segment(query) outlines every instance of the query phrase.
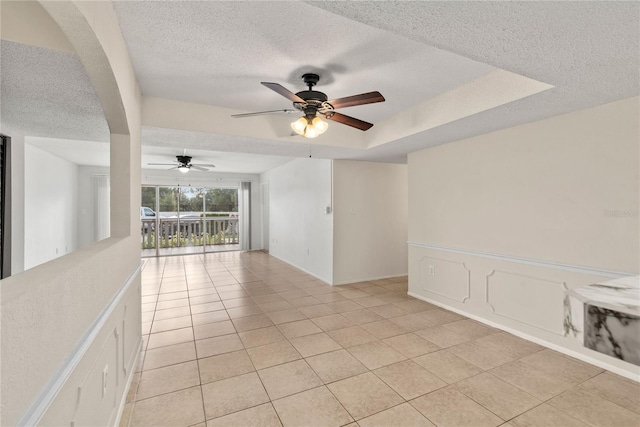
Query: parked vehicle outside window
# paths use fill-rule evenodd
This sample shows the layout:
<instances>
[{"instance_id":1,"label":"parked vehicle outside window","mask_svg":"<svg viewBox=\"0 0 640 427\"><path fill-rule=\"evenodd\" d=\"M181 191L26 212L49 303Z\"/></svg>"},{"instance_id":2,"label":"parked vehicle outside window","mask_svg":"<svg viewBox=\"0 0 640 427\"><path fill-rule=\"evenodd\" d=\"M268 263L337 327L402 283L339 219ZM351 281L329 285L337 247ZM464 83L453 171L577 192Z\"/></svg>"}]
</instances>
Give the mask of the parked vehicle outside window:
<instances>
[{"instance_id":1,"label":"parked vehicle outside window","mask_svg":"<svg viewBox=\"0 0 640 427\"><path fill-rule=\"evenodd\" d=\"M151 208L145 207L141 207L140 210L140 219L155 219L156 217L156 213Z\"/></svg>"},{"instance_id":2,"label":"parked vehicle outside window","mask_svg":"<svg viewBox=\"0 0 640 427\"><path fill-rule=\"evenodd\" d=\"M146 233L149 229L153 230L155 229L155 225L156 213L151 208L145 207L140 207L140 217L142 224L142 228Z\"/></svg>"}]
</instances>

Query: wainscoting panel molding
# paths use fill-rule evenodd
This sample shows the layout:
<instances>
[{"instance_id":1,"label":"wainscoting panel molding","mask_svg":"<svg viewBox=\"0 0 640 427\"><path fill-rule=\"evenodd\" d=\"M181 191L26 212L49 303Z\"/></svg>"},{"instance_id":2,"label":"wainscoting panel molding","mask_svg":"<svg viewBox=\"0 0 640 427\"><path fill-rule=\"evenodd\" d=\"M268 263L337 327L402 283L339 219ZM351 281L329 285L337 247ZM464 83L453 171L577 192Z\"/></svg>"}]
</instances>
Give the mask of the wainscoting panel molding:
<instances>
[{"instance_id":1,"label":"wainscoting panel molding","mask_svg":"<svg viewBox=\"0 0 640 427\"><path fill-rule=\"evenodd\" d=\"M141 343L140 329L140 277L141 267L139 264L86 332L68 358L17 424L19 426L47 425L60 424L60 419L67 418L71 426L87 425L96 419L96 410L100 411L99 419L109 420L110 425L114 425L120 414L121 397L126 394L125 387L130 384Z\"/></svg>"},{"instance_id":2,"label":"wainscoting panel molding","mask_svg":"<svg viewBox=\"0 0 640 427\"><path fill-rule=\"evenodd\" d=\"M638 381L640 375L637 366L586 348L577 340L564 336L563 322L564 318L564 299L567 291L572 288L605 281L611 278L635 274L543 262L532 260L423 244L409 243L409 295L416 297L474 319L534 341L558 351L604 367L626 377Z\"/></svg>"},{"instance_id":3,"label":"wainscoting panel molding","mask_svg":"<svg viewBox=\"0 0 640 427\"><path fill-rule=\"evenodd\" d=\"M117 416L117 409L116 404L120 402L117 398L118 372L119 353L118 348L118 332L116 328L105 339L99 354L82 382L78 387L78 399L75 406L73 421L74 426L89 425L96 416L95 412L99 411L101 419L108 419L111 426ZM109 404L95 405L95 400L101 397L103 401Z\"/></svg>"},{"instance_id":4,"label":"wainscoting panel molding","mask_svg":"<svg viewBox=\"0 0 640 427\"><path fill-rule=\"evenodd\" d=\"M470 298L471 283L470 278L470 270L466 267L464 263L439 258L423 256L419 261L419 281L421 289L425 291L436 295L463 303Z\"/></svg>"},{"instance_id":5,"label":"wainscoting panel molding","mask_svg":"<svg viewBox=\"0 0 640 427\"><path fill-rule=\"evenodd\" d=\"M567 288L566 283L549 280L539 277L534 277L506 271L493 270L486 275L485 288L485 301L494 314L524 323L530 326L536 327L563 337L563 303L565 292Z\"/></svg>"}]
</instances>

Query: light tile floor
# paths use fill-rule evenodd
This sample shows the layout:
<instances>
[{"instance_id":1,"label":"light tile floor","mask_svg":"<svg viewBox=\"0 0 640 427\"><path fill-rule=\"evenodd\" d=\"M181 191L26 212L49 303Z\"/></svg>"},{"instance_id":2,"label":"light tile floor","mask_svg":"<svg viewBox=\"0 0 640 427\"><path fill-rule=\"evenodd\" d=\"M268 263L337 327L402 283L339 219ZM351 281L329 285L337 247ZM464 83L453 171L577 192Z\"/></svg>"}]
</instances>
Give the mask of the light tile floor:
<instances>
[{"instance_id":1,"label":"light tile floor","mask_svg":"<svg viewBox=\"0 0 640 427\"><path fill-rule=\"evenodd\" d=\"M142 283L143 349L120 426L430 426L640 426L640 384L408 296L406 278L388 279L332 287L262 252L226 253L150 259L145 261Z\"/></svg>"}]
</instances>

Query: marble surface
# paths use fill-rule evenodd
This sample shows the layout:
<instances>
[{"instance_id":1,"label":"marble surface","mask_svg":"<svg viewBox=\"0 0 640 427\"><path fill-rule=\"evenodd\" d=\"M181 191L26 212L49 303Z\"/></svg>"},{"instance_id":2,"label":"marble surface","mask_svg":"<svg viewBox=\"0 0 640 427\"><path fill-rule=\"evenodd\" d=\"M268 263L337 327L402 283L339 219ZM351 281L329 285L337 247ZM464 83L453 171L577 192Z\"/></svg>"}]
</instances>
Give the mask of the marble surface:
<instances>
[{"instance_id":1,"label":"marble surface","mask_svg":"<svg viewBox=\"0 0 640 427\"><path fill-rule=\"evenodd\" d=\"M565 298L565 335L574 337L582 342L585 347L640 366L640 276L630 276L572 289L567 294Z\"/></svg>"},{"instance_id":2,"label":"marble surface","mask_svg":"<svg viewBox=\"0 0 640 427\"><path fill-rule=\"evenodd\" d=\"M640 276L629 276L605 282L585 286L572 289L568 294L584 302L629 314L640 316Z\"/></svg>"}]
</instances>

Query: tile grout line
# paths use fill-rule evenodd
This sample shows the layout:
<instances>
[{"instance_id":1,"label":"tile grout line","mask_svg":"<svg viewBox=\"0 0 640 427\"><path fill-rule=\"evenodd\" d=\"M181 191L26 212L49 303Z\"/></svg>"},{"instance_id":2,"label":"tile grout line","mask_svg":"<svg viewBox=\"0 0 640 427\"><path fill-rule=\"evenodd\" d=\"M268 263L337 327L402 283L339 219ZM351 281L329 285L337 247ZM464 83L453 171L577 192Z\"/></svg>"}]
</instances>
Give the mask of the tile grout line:
<instances>
[{"instance_id":1,"label":"tile grout line","mask_svg":"<svg viewBox=\"0 0 640 427\"><path fill-rule=\"evenodd\" d=\"M193 321L193 313L191 307L191 296L189 290L189 284L187 276L186 266L187 265L183 264L184 271L186 284L187 288L187 297L189 301L189 310L191 318L191 325L193 342L194 350L196 358L196 364L198 371L199 388L202 405L203 417L203 421L206 425L207 418L206 411L205 399L202 384L202 377L200 367L200 361L198 353L198 349L196 344L195 333L195 327Z\"/></svg>"}]
</instances>

